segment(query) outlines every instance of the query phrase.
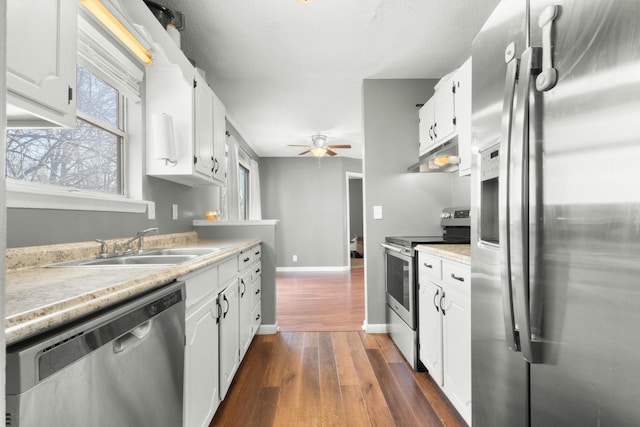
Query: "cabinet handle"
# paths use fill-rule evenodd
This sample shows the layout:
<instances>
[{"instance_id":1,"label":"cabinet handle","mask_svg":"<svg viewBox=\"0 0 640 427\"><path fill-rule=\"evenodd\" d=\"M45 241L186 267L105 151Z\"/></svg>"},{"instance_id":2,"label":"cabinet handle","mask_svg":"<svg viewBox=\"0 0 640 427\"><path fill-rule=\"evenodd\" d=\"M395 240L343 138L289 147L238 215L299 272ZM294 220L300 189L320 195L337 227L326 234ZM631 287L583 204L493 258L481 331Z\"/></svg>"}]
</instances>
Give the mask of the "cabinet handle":
<instances>
[{"instance_id":1,"label":"cabinet handle","mask_svg":"<svg viewBox=\"0 0 640 427\"><path fill-rule=\"evenodd\" d=\"M433 130L433 126L434 125L430 126L429 130L428 134L429 132L429 136L432 141L433 141L434 137L433 139L433 133L432 135Z\"/></svg>"},{"instance_id":2,"label":"cabinet handle","mask_svg":"<svg viewBox=\"0 0 640 427\"><path fill-rule=\"evenodd\" d=\"M445 297L445 293L444 290L443 290L439 303L440 308L444 317L445 314L446 316L445 309L443 306L443 301Z\"/></svg>"},{"instance_id":3,"label":"cabinet handle","mask_svg":"<svg viewBox=\"0 0 640 427\"><path fill-rule=\"evenodd\" d=\"M431 264L427 264L426 262L422 264L424 265L424 266L431 269L433 268L433 265Z\"/></svg>"},{"instance_id":4,"label":"cabinet handle","mask_svg":"<svg viewBox=\"0 0 640 427\"><path fill-rule=\"evenodd\" d=\"M437 312L441 311L440 310L439 306L436 304L436 300L439 294L439 290L438 288L434 296L433 301L434 307L435 307Z\"/></svg>"},{"instance_id":5,"label":"cabinet handle","mask_svg":"<svg viewBox=\"0 0 640 427\"><path fill-rule=\"evenodd\" d=\"M255 293L257 295L261 292L260 288L259 290L258 288Z\"/></svg>"},{"instance_id":6,"label":"cabinet handle","mask_svg":"<svg viewBox=\"0 0 640 427\"><path fill-rule=\"evenodd\" d=\"M451 278L458 281L463 282L464 282L464 277L462 276L457 276L453 273L451 273Z\"/></svg>"},{"instance_id":7,"label":"cabinet handle","mask_svg":"<svg viewBox=\"0 0 640 427\"><path fill-rule=\"evenodd\" d=\"M437 138L436 127L437 127L437 123L438 122L434 123L433 128L433 133L435 138Z\"/></svg>"},{"instance_id":8,"label":"cabinet handle","mask_svg":"<svg viewBox=\"0 0 640 427\"><path fill-rule=\"evenodd\" d=\"M260 273L261 269L259 268L258 267L255 271L256 275L258 273Z\"/></svg>"},{"instance_id":9,"label":"cabinet handle","mask_svg":"<svg viewBox=\"0 0 640 427\"><path fill-rule=\"evenodd\" d=\"M250 257L248 257L244 259L243 262L245 263L249 261L250 259Z\"/></svg>"},{"instance_id":10,"label":"cabinet handle","mask_svg":"<svg viewBox=\"0 0 640 427\"><path fill-rule=\"evenodd\" d=\"M219 168L219 161L216 159L214 159L215 169L214 173L216 173L217 175Z\"/></svg>"},{"instance_id":11,"label":"cabinet handle","mask_svg":"<svg viewBox=\"0 0 640 427\"><path fill-rule=\"evenodd\" d=\"M255 257L256 256L260 255L260 251L256 251L255 253Z\"/></svg>"},{"instance_id":12,"label":"cabinet handle","mask_svg":"<svg viewBox=\"0 0 640 427\"><path fill-rule=\"evenodd\" d=\"M246 291L246 285L243 279L241 279L242 290L241 293L241 298L243 297Z\"/></svg>"},{"instance_id":13,"label":"cabinet handle","mask_svg":"<svg viewBox=\"0 0 640 427\"><path fill-rule=\"evenodd\" d=\"M222 315L222 308L220 304L219 304L217 300L216 303L217 311L216 324L219 324L221 315Z\"/></svg>"},{"instance_id":14,"label":"cabinet handle","mask_svg":"<svg viewBox=\"0 0 640 427\"><path fill-rule=\"evenodd\" d=\"M256 319L256 321L260 319L261 317L261 316L259 313L256 317L255 321Z\"/></svg>"},{"instance_id":15,"label":"cabinet handle","mask_svg":"<svg viewBox=\"0 0 640 427\"><path fill-rule=\"evenodd\" d=\"M70 105L73 99L73 88L70 86L68 86L68 104Z\"/></svg>"},{"instance_id":16,"label":"cabinet handle","mask_svg":"<svg viewBox=\"0 0 640 427\"><path fill-rule=\"evenodd\" d=\"M227 295L223 295L223 301L226 302L227 306L227 308L225 312L224 310L223 317L224 318L226 318L227 313L228 314L230 307L229 301L226 296Z\"/></svg>"}]
</instances>

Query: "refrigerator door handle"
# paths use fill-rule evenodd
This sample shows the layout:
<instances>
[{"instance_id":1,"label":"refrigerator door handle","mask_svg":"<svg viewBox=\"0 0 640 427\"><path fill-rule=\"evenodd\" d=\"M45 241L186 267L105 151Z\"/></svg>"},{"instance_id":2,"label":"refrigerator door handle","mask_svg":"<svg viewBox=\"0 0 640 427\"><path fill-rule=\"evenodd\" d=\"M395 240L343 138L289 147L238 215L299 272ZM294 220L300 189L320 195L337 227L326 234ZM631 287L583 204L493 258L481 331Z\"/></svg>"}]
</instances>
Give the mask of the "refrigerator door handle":
<instances>
[{"instance_id":1,"label":"refrigerator door handle","mask_svg":"<svg viewBox=\"0 0 640 427\"><path fill-rule=\"evenodd\" d=\"M515 295L517 324L519 331L520 345L523 357L531 363L536 363L539 358L533 341L531 337L531 325L529 287L529 256L528 249L529 241L528 237L529 191L528 181L529 175L528 167L529 151L529 97L532 90L533 75L540 72L541 47L530 47L523 53L520 65L513 132L514 136L510 162L511 172L509 194L510 201L509 206L511 255L511 278Z\"/></svg>"},{"instance_id":2,"label":"refrigerator door handle","mask_svg":"<svg viewBox=\"0 0 640 427\"><path fill-rule=\"evenodd\" d=\"M508 348L514 351L520 351L518 334L515 322L512 286L511 281L509 225L509 190L510 186L509 171L511 144L511 135L516 84L519 65L519 60L515 55L515 44L510 42L505 51L505 60L507 67L505 82L502 115L499 172L500 179L499 192L499 233L501 268L501 277L503 310L506 340Z\"/></svg>"},{"instance_id":3,"label":"refrigerator door handle","mask_svg":"<svg viewBox=\"0 0 640 427\"><path fill-rule=\"evenodd\" d=\"M538 24L542 31L542 70L536 79L536 89L541 92L551 90L556 84L558 75L557 71L553 66L553 54L552 43L553 23L558 14L559 5L550 5L543 10L538 19Z\"/></svg>"}]
</instances>

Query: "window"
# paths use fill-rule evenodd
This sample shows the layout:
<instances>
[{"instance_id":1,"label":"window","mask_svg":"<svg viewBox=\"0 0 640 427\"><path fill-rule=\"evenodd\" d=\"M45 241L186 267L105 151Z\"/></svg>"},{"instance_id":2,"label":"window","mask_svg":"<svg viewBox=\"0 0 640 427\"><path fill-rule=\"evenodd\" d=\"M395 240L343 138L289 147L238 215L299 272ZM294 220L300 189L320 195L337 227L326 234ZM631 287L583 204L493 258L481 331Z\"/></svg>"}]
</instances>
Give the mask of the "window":
<instances>
[{"instance_id":1,"label":"window","mask_svg":"<svg viewBox=\"0 0 640 427\"><path fill-rule=\"evenodd\" d=\"M84 67L77 66L77 116L75 129L7 129L6 152L6 176L17 180L113 194L124 194L123 171L123 147L125 136L123 107L125 102L124 96L116 89Z\"/></svg>"},{"instance_id":2,"label":"window","mask_svg":"<svg viewBox=\"0 0 640 427\"><path fill-rule=\"evenodd\" d=\"M239 164L239 196L240 220L245 220L249 219L249 169L242 164Z\"/></svg>"}]
</instances>

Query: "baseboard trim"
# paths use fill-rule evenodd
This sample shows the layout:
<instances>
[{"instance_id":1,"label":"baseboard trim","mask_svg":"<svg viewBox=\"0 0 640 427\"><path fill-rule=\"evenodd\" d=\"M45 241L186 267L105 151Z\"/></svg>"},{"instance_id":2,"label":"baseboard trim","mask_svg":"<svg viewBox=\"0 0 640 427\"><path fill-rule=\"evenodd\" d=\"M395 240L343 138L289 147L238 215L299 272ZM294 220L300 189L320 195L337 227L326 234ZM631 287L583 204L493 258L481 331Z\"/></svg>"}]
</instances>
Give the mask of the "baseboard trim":
<instances>
[{"instance_id":1,"label":"baseboard trim","mask_svg":"<svg viewBox=\"0 0 640 427\"><path fill-rule=\"evenodd\" d=\"M351 270L349 266L307 266L305 267L277 267L275 272L338 272Z\"/></svg>"},{"instance_id":2,"label":"baseboard trim","mask_svg":"<svg viewBox=\"0 0 640 427\"><path fill-rule=\"evenodd\" d=\"M388 332L387 325L385 324L369 324L365 321L364 320L362 327L363 330L367 333L386 333Z\"/></svg>"},{"instance_id":3,"label":"baseboard trim","mask_svg":"<svg viewBox=\"0 0 640 427\"><path fill-rule=\"evenodd\" d=\"M275 334L277 333L279 328L276 321L276 324L261 324L257 332L258 335L268 335Z\"/></svg>"}]
</instances>

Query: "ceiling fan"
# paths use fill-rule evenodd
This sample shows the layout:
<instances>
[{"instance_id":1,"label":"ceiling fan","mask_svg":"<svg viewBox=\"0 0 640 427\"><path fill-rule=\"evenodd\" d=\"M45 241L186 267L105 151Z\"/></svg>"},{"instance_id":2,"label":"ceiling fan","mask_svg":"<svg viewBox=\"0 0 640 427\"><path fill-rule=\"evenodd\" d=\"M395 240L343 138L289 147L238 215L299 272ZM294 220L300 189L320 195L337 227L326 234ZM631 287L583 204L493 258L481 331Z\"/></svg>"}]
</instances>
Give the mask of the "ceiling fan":
<instances>
[{"instance_id":1,"label":"ceiling fan","mask_svg":"<svg viewBox=\"0 0 640 427\"><path fill-rule=\"evenodd\" d=\"M316 157L321 157L327 154L331 156L334 156L338 154L332 149L338 149L351 148L351 145L327 145L326 142L327 136L322 134L319 134L311 136L312 141L312 145L303 145L291 144L288 146L297 147L308 147L308 149L299 153L299 155L304 155L310 152Z\"/></svg>"}]
</instances>

